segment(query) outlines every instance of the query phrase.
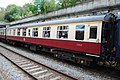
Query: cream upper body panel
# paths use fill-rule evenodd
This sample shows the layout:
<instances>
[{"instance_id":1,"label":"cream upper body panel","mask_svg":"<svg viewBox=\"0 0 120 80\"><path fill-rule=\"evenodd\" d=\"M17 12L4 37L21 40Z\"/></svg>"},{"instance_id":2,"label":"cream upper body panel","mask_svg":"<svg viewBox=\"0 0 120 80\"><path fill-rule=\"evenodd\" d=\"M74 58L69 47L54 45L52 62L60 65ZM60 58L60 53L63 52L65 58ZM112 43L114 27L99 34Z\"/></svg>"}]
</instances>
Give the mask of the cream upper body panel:
<instances>
[{"instance_id":1,"label":"cream upper body panel","mask_svg":"<svg viewBox=\"0 0 120 80\"><path fill-rule=\"evenodd\" d=\"M96 21L92 22L80 22L76 23L62 24L56 24L41 26L34 26L26 27L26 36L23 37L30 37L39 38L52 39L65 40L80 41L86 42L90 42L101 43L101 36L102 32L101 34L102 30L102 22L104 21ZM84 31L84 39L82 40L77 40L75 39L76 35L76 26L78 25L83 25L85 26ZM58 38L57 35L58 37L58 26L68 26L67 33L67 38ZM91 27L96 27L97 31L96 34L96 38L94 39L95 38L90 38ZM9 28L9 32L11 29L11 34L7 34L12 36L15 35L13 36L18 36L17 34L17 32L19 28ZM50 37L44 37L43 34L44 36L43 30L46 31L42 28L48 28L46 27L50 27L50 31L49 29L50 33ZM38 36L36 37L32 36L34 35L33 30L34 29L37 28L38 30L37 29L38 33L37 32ZM24 36L22 35L23 29L23 28L20 28L20 34L19 36ZM62 31L59 31L59 32L63 32ZM64 33L65 31L63 30Z\"/></svg>"}]
</instances>

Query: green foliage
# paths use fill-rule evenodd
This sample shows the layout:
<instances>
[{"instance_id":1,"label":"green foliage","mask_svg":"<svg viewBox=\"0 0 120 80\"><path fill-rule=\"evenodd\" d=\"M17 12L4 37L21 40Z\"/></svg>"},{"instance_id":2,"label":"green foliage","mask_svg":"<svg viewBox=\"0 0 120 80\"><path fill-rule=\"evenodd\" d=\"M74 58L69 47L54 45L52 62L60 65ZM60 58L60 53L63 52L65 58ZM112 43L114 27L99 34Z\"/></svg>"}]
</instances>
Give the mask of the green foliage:
<instances>
[{"instance_id":1,"label":"green foliage","mask_svg":"<svg viewBox=\"0 0 120 80\"><path fill-rule=\"evenodd\" d=\"M24 7L20 7L13 4L14 5L8 5L6 9L4 10L6 11L5 14L4 19L10 22L16 20L30 15L38 13L37 12L37 6L36 8L33 4L29 3L24 5L22 6Z\"/></svg>"},{"instance_id":2,"label":"green foliage","mask_svg":"<svg viewBox=\"0 0 120 80\"><path fill-rule=\"evenodd\" d=\"M63 8L65 8L69 6L73 6L78 3L80 3L86 0L33 0L34 4L35 5L39 8L37 9L40 9L41 13L47 14L46 13L51 11L56 10Z\"/></svg>"},{"instance_id":3,"label":"green foliage","mask_svg":"<svg viewBox=\"0 0 120 80\"><path fill-rule=\"evenodd\" d=\"M75 4L80 3L86 0L33 0L33 5L32 3L28 3L22 6L23 7L18 6L14 5L16 4L8 5L5 9L0 7L0 21L4 21L6 20L10 22L18 19L23 18L30 15L41 13L41 14L45 14L51 11L57 10L63 8L70 6L74 6Z\"/></svg>"},{"instance_id":4,"label":"green foliage","mask_svg":"<svg viewBox=\"0 0 120 80\"><path fill-rule=\"evenodd\" d=\"M33 0L34 4L35 5L39 8L37 9L40 9L41 13L42 13L46 14L47 12L57 9L55 8L56 6L55 0L49 0L51 1L45 0Z\"/></svg>"},{"instance_id":5,"label":"green foliage","mask_svg":"<svg viewBox=\"0 0 120 80\"><path fill-rule=\"evenodd\" d=\"M37 12L37 7L30 3L26 3L28 4L23 5L22 10L22 17L23 17L30 15L38 13Z\"/></svg>"},{"instance_id":6,"label":"green foliage","mask_svg":"<svg viewBox=\"0 0 120 80\"><path fill-rule=\"evenodd\" d=\"M6 9L5 8L6 13L5 14L4 19L10 21L10 22L15 20L21 18L22 11L21 13L22 8L18 6L17 7L14 3L13 5L8 5Z\"/></svg>"},{"instance_id":7,"label":"green foliage","mask_svg":"<svg viewBox=\"0 0 120 80\"><path fill-rule=\"evenodd\" d=\"M5 12L4 8L0 7L0 21L4 21L4 16Z\"/></svg>"},{"instance_id":8,"label":"green foliage","mask_svg":"<svg viewBox=\"0 0 120 80\"><path fill-rule=\"evenodd\" d=\"M62 8L68 7L69 6L73 6L78 3L80 3L86 0L59 0L59 4L61 7Z\"/></svg>"}]
</instances>

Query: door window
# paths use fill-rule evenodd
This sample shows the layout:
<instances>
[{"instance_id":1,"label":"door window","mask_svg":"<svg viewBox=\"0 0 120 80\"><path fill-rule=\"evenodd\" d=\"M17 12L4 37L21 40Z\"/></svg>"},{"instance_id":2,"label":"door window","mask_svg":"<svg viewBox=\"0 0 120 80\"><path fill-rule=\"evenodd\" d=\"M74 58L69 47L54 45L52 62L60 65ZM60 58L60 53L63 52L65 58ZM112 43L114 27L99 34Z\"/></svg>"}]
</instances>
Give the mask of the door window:
<instances>
[{"instance_id":1,"label":"door window","mask_svg":"<svg viewBox=\"0 0 120 80\"><path fill-rule=\"evenodd\" d=\"M90 27L90 31L89 38L92 39L96 39L97 37L97 26L92 26Z\"/></svg>"}]
</instances>

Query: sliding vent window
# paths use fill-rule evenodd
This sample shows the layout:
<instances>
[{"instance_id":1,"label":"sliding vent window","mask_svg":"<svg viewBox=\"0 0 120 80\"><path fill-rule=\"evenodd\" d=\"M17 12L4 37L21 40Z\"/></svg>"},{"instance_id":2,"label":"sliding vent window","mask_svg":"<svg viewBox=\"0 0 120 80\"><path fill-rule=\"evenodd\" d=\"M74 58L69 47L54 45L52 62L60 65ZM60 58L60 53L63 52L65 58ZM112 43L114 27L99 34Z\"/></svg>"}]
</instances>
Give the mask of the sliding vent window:
<instances>
[{"instance_id":1,"label":"sliding vent window","mask_svg":"<svg viewBox=\"0 0 120 80\"><path fill-rule=\"evenodd\" d=\"M96 39L97 37L97 26L91 26L90 29L90 37L88 38L92 39Z\"/></svg>"},{"instance_id":2,"label":"sliding vent window","mask_svg":"<svg viewBox=\"0 0 120 80\"><path fill-rule=\"evenodd\" d=\"M17 30L17 35L20 36L20 29Z\"/></svg>"},{"instance_id":3,"label":"sliding vent window","mask_svg":"<svg viewBox=\"0 0 120 80\"><path fill-rule=\"evenodd\" d=\"M66 39L68 38L68 26L58 26L57 29L57 38Z\"/></svg>"},{"instance_id":4,"label":"sliding vent window","mask_svg":"<svg viewBox=\"0 0 120 80\"><path fill-rule=\"evenodd\" d=\"M38 28L33 28L33 29L32 33L33 37L38 37Z\"/></svg>"},{"instance_id":5,"label":"sliding vent window","mask_svg":"<svg viewBox=\"0 0 120 80\"><path fill-rule=\"evenodd\" d=\"M76 35L75 39L78 40L84 40L84 37L85 25L76 25Z\"/></svg>"},{"instance_id":6,"label":"sliding vent window","mask_svg":"<svg viewBox=\"0 0 120 80\"><path fill-rule=\"evenodd\" d=\"M22 35L25 36L26 36L26 28L23 28Z\"/></svg>"},{"instance_id":7,"label":"sliding vent window","mask_svg":"<svg viewBox=\"0 0 120 80\"><path fill-rule=\"evenodd\" d=\"M50 37L50 33L51 27L44 27L43 30L43 37L48 38Z\"/></svg>"}]
</instances>

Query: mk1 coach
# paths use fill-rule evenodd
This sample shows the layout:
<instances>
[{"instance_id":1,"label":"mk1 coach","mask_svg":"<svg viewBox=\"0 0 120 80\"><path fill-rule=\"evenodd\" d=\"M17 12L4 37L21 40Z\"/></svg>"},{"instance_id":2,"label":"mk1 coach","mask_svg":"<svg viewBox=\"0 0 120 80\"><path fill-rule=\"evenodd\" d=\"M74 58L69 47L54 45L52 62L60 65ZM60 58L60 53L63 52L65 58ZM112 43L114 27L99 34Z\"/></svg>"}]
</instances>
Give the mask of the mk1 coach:
<instances>
[{"instance_id":1,"label":"mk1 coach","mask_svg":"<svg viewBox=\"0 0 120 80\"><path fill-rule=\"evenodd\" d=\"M114 14L110 13L106 14L108 15L89 16L60 20L49 21L37 23L26 24L15 26L11 26L5 29L0 29L0 38L2 39L6 39L7 42L12 44L23 45L35 51L37 50L46 51L54 54L54 56L60 58L83 64L88 65L92 62L97 64L104 65L111 67L115 67L116 68L120 67L120 18L118 14L117 18Z\"/></svg>"}]
</instances>

